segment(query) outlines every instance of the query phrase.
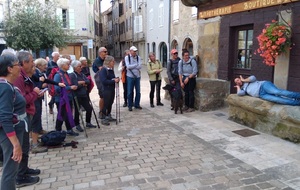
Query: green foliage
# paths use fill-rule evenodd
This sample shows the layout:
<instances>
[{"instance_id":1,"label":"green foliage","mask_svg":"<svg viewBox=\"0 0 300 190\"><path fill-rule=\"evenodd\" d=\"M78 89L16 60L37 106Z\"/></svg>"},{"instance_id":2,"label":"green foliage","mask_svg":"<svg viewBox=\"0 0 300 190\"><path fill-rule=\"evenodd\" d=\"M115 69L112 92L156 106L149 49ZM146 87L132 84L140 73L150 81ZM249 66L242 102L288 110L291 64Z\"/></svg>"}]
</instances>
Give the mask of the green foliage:
<instances>
[{"instance_id":1,"label":"green foliage","mask_svg":"<svg viewBox=\"0 0 300 190\"><path fill-rule=\"evenodd\" d=\"M10 13L10 17L6 17L4 27L5 35L5 39L9 47L19 50L22 49L36 51L42 49L52 48L55 46L59 48L66 46L67 42L71 41L73 35L67 30L62 28L62 23L60 19L56 16L56 7L57 3L48 1L44 4L40 3L39 0L17 0L13 2Z\"/></svg>"}]
</instances>

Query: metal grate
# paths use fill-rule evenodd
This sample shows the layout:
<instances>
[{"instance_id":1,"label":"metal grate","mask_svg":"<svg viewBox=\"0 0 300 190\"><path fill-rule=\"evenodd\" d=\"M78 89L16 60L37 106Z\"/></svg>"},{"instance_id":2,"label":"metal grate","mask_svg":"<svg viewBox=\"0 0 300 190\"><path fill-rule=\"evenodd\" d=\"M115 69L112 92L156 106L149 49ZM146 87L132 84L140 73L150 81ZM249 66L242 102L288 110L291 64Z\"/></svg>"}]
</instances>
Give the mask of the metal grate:
<instances>
[{"instance_id":1,"label":"metal grate","mask_svg":"<svg viewBox=\"0 0 300 190\"><path fill-rule=\"evenodd\" d=\"M255 136L253 135L258 135L260 134L256 132L248 129L241 129L243 130L238 130L232 131L232 132L242 136L244 137Z\"/></svg>"}]
</instances>

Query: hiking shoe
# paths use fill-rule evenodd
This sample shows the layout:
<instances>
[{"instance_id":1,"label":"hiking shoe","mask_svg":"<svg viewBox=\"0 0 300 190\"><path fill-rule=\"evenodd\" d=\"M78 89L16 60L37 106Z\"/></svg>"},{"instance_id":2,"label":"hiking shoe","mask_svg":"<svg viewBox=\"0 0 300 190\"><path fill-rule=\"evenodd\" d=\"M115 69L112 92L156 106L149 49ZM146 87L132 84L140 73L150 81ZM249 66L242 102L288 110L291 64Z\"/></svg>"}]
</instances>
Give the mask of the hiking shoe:
<instances>
[{"instance_id":1,"label":"hiking shoe","mask_svg":"<svg viewBox=\"0 0 300 190\"><path fill-rule=\"evenodd\" d=\"M28 168L25 173L25 175L30 176L35 176L40 174L42 172L38 169L34 169Z\"/></svg>"},{"instance_id":2,"label":"hiking shoe","mask_svg":"<svg viewBox=\"0 0 300 190\"><path fill-rule=\"evenodd\" d=\"M142 107L140 106L136 106L135 109L142 109Z\"/></svg>"},{"instance_id":3,"label":"hiking shoe","mask_svg":"<svg viewBox=\"0 0 300 190\"><path fill-rule=\"evenodd\" d=\"M106 115L105 120L110 121L116 121L116 119L111 117L112 116L107 116Z\"/></svg>"},{"instance_id":4,"label":"hiking shoe","mask_svg":"<svg viewBox=\"0 0 300 190\"><path fill-rule=\"evenodd\" d=\"M131 111L132 111L132 107L129 107L128 110Z\"/></svg>"},{"instance_id":5,"label":"hiking shoe","mask_svg":"<svg viewBox=\"0 0 300 190\"><path fill-rule=\"evenodd\" d=\"M123 107L127 107L127 103L125 102L124 101Z\"/></svg>"},{"instance_id":6,"label":"hiking shoe","mask_svg":"<svg viewBox=\"0 0 300 190\"><path fill-rule=\"evenodd\" d=\"M80 124L76 126L76 130L80 131L78 132L83 132L84 131L80 125Z\"/></svg>"},{"instance_id":7,"label":"hiking shoe","mask_svg":"<svg viewBox=\"0 0 300 190\"><path fill-rule=\"evenodd\" d=\"M154 108L155 107L154 104L150 104L150 107Z\"/></svg>"},{"instance_id":8,"label":"hiking shoe","mask_svg":"<svg viewBox=\"0 0 300 190\"><path fill-rule=\"evenodd\" d=\"M101 122L102 125L108 125L106 126L110 125L109 121L105 119L102 119Z\"/></svg>"},{"instance_id":9,"label":"hiking shoe","mask_svg":"<svg viewBox=\"0 0 300 190\"><path fill-rule=\"evenodd\" d=\"M24 176L22 177L17 177L16 180L16 187L18 188L32 185L38 183L40 179L38 176Z\"/></svg>"},{"instance_id":10,"label":"hiking shoe","mask_svg":"<svg viewBox=\"0 0 300 190\"><path fill-rule=\"evenodd\" d=\"M32 153L34 154L39 153L43 153L48 151L48 148L47 147L43 147L38 144L36 145L32 145L31 152Z\"/></svg>"},{"instance_id":11,"label":"hiking shoe","mask_svg":"<svg viewBox=\"0 0 300 190\"><path fill-rule=\"evenodd\" d=\"M78 136L80 134L75 132L72 130L71 128L71 130L67 130L67 134L71 136Z\"/></svg>"},{"instance_id":12,"label":"hiking shoe","mask_svg":"<svg viewBox=\"0 0 300 190\"><path fill-rule=\"evenodd\" d=\"M192 112L196 110L193 108L188 108L190 109L186 110L186 112Z\"/></svg>"},{"instance_id":13,"label":"hiking shoe","mask_svg":"<svg viewBox=\"0 0 300 190\"><path fill-rule=\"evenodd\" d=\"M103 113L101 112L99 112L99 116L98 114L99 119L104 119L105 117Z\"/></svg>"},{"instance_id":14,"label":"hiking shoe","mask_svg":"<svg viewBox=\"0 0 300 190\"><path fill-rule=\"evenodd\" d=\"M163 105L160 101L158 104L157 102L157 106L164 106L164 103Z\"/></svg>"},{"instance_id":15,"label":"hiking shoe","mask_svg":"<svg viewBox=\"0 0 300 190\"><path fill-rule=\"evenodd\" d=\"M86 127L89 128L96 128L96 126L90 123L86 123Z\"/></svg>"}]
</instances>

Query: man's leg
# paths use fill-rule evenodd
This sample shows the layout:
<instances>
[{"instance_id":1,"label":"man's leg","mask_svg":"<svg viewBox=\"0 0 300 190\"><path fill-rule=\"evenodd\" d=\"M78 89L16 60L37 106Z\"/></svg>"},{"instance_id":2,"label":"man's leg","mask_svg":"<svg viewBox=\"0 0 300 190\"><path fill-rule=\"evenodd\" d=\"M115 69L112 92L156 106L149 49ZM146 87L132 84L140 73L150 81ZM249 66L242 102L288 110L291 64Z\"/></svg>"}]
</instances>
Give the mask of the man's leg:
<instances>
[{"instance_id":1,"label":"man's leg","mask_svg":"<svg viewBox=\"0 0 300 190\"><path fill-rule=\"evenodd\" d=\"M195 90L196 83L196 79L194 78L190 79L189 80L189 81L187 85L189 89L189 106L187 107L191 108L194 108L195 96L194 90Z\"/></svg>"},{"instance_id":2,"label":"man's leg","mask_svg":"<svg viewBox=\"0 0 300 190\"><path fill-rule=\"evenodd\" d=\"M128 107L129 111L132 111L133 101L133 92L134 80L136 80L136 79L129 77L127 77L127 99Z\"/></svg>"},{"instance_id":3,"label":"man's leg","mask_svg":"<svg viewBox=\"0 0 300 190\"><path fill-rule=\"evenodd\" d=\"M280 89L277 88L272 82L268 81L267 81L263 83L261 87L266 93L278 96L280 96L293 99L300 99L300 93L298 92L294 92L286 90Z\"/></svg>"},{"instance_id":4,"label":"man's leg","mask_svg":"<svg viewBox=\"0 0 300 190\"><path fill-rule=\"evenodd\" d=\"M124 102L123 107L127 107L127 83L125 83L127 82L123 83L123 92Z\"/></svg>"},{"instance_id":5,"label":"man's leg","mask_svg":"<svg viewBox=\"0 0 300 190\"><path fill-rule=\"evenodd\" d=\"M141 107L140 104L141 93L140 92L140 79L142 78L138 77L140 78L136 78L134 82L134 85L136 90L135 105L136 108Z\"/></svg>"}]
</instances>

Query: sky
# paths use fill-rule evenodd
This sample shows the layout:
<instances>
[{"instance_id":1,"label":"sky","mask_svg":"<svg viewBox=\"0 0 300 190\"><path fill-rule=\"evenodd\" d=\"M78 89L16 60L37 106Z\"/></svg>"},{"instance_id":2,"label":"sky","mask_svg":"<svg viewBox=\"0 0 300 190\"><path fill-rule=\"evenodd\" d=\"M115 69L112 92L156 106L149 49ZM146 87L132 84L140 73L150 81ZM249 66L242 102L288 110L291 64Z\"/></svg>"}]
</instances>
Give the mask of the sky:
<instances>
[{"instance_id":1,"label":"sky","mask_svg":"<svg viewBox=\"0 0 300 190\"><path fill-rule=\"evenodd\" d=\"M107 9L111 7L111 2L110 4L111 0L102 0L101 3L101 12L103 12L107 10Z\"/></svg>"}]
</instances>

